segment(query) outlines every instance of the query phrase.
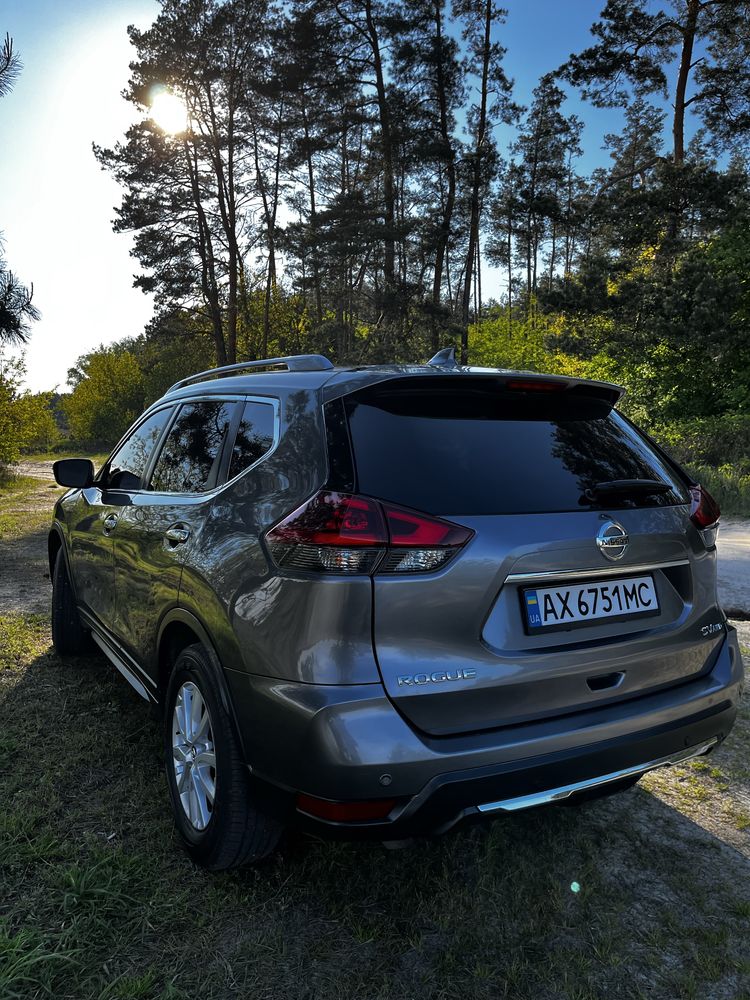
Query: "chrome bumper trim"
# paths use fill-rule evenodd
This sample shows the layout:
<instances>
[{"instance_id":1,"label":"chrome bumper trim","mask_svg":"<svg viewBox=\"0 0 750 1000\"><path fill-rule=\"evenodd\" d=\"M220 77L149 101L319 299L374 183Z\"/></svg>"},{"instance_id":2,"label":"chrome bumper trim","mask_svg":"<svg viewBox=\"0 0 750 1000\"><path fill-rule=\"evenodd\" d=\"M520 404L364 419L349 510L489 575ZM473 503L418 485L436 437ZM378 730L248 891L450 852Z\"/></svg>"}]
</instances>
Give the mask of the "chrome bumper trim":
<instances>
[{"instance_id":1,"label":"chrome bumper trim","mask_svg":"<svg viewBox=\"0 0 750 1000\"><path fill-rule=\"evenodd\" d=\"M640 775L657 768L679 764L706 753L719 742L718 736L701 744L649 762L633 766L610 773L548 790L476 806L480 813L511 812L560 801L566 799L577 792L593 788L633 776Z\"/></svg>"},{"instance_id":2,"label":"chrome bumper trim","mask_svg":"<svg viewBox=\"0 0 750 1000\"><path fill-rule=\"evenodd\" d=\"M557 570L523 573L511 573L506 578L505 583L529 583L538 581L571 579L575 578L584 579L602 576L625 576L638 573L648 572L680 566L689 565L689 560L678 560L654 564L618 565L613 564L609 567L589 569L584 568L569 570Z\"/></svg>"}]
</instances>

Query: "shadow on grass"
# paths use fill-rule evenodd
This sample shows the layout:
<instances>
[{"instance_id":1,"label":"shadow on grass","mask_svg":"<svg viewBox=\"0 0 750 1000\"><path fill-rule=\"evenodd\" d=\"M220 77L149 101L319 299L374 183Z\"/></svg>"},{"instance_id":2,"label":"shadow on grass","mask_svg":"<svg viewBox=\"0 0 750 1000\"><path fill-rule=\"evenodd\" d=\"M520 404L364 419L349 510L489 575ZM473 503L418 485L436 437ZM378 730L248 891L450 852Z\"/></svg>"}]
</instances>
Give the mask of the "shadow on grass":
<instances>
[{"instance_id":1,"label":"shadow on grass","mask_svg":"<svg viewBox=\"0 0 750 1000\"><path fill-rule=\"evenodd\" d=\"M38 620L35 653L10 659L0 676L0 996L93 998L230 997L276 1000L486 998L750 998L750 861L680 813L640 788L578 809L552 808L461 831L408 850L390 853L379 846L327 843L294 834L275 857L259 868L217 877L194 868L177 844L169 812L157 724L145 705L99 656L63 662L47 648L46 625Z\"/></svg>"}]
</instances>

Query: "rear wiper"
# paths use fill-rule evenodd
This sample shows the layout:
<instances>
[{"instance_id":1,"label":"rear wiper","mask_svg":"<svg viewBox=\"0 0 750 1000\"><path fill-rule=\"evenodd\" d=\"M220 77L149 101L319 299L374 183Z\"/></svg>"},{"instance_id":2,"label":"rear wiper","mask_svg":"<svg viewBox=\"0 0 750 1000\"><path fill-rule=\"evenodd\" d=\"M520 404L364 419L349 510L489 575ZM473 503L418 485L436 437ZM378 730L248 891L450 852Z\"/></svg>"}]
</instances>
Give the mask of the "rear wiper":
<instances>
[{"instance_id":1,"label":"rear wiper","mask_svg":"<svg viewBox=\"0 0 750 1000\"><path fill-rule=\"evenodd\" d=\"M671 492L673 487L666 483L651 479L624 479L606 481L595 484L585 490L581 499L581 503L590 502L615 496L637 499L653 495L661 495Z\"/></svg>"}]
</instances>

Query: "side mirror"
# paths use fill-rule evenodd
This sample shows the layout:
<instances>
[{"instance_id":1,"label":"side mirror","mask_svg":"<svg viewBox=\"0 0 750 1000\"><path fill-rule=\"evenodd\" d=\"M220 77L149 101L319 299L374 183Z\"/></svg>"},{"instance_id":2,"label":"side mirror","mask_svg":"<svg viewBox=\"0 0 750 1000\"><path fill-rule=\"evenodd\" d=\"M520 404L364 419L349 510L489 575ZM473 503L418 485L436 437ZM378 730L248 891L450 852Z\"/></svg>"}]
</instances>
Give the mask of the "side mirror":
<instances>
[{"instance_id":1,"label":"side mirror","mask_svg":"<svg viewBox=\"0 0 750 1000\"><path fill-rule=\"evenodd\" d=\"M86 488L93 483L95 471L92 461L86 459L63 459L53 463L53 474L57 483L62 486L77 488Z\"/></svg>"}]
</instances>

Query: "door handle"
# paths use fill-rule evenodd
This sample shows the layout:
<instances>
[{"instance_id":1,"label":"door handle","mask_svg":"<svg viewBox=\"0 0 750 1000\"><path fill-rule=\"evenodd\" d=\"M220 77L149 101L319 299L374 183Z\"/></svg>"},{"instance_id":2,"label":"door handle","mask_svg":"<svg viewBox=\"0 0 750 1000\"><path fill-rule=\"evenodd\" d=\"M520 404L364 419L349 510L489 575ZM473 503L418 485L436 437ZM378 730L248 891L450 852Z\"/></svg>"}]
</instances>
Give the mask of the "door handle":
<instances>
[{"instance_id":1,"label":"door handle","mask_svg":"<svg viewBox=\"0 0 750 1000\"><path fill-rule=\"evenodd\" d=\"M103 524L103 530L105 535L109 535L115 528L117 524L118 520L118 516L112 512L104 519Z\"/></svg>"},{"instance_id":2,"label":"door handle","mask_svg":"<svg viewBox=\"0 0 750 1000\"><path fill-rule=\"evenodd\" d=\"M172 545L176 545L184 543L188 540L190 533L188 529L174 526L166 530L165 535L166 540Z\"/></svg>"}]
</instances>

